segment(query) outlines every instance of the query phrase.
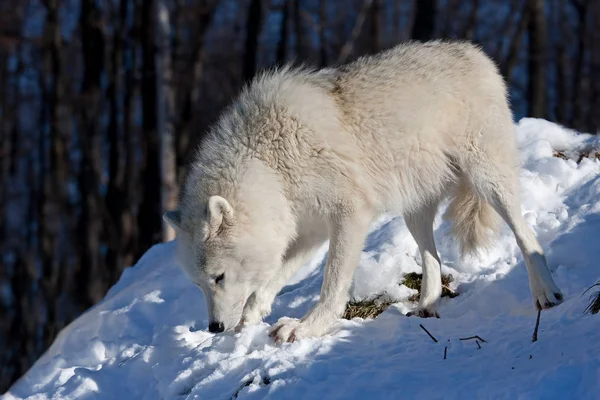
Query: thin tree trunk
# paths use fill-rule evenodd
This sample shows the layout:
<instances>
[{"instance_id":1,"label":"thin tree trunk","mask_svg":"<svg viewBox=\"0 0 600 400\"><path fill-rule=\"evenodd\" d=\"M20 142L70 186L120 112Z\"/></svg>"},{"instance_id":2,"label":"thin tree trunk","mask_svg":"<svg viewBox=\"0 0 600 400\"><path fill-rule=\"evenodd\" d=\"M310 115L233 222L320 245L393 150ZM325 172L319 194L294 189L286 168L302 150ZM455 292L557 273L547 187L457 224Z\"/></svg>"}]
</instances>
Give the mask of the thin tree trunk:
<instances>
[{"instance_id":1,"label":"thin tree trunk","mask_svg":"<svg viewBox=\"0 0 600 400\"><path fill-rule=\"evenodd\" d=\"M133 264L136 258L144 250L140 250L140 227L136 218L137 210L140 202L141 192L139 185L142 167L137 160L141 145L135 139L136 128L136 100L140 94L140 82L137 78L140 72L138 68L139 60L137 48L133 43L139 40L142 17L142 7L135 7L133 18L133 31L132 40L124 43L123 65L125 69L123 122L124 168L124 198L126 202L123 206L123 212L121 216L123 265L128 266ZM125 11L121 8L121 16Z\"/></svg>"},{"instance_id":2,"label":"thin tree trunk","mask_svg":"<svg viewBox=\"0 0 600 400\"><path fill-rule=\"evenodd\" d=\"M515 30L518 30L519 23L520 19L519 20L518 12L520 4L519 2L511 2L509 11L502 27L499 31L492 55L497 59L500 59L504 57L504 43L506 42L506 38L512 35L513 24L515 26ZM514 16L515 16L516 14L516 20Z\"/></svg>"},{"instance_id":3,"label":"thin tree trunk","mask_svg":"<svg viewBox=\"0 0 600 400\"><path fill-rule=\"evenodd\" d=\"M472 41L474 40L477 24L479 4L479 0L472 0L472 6L466 26L464 36L467 40Z\"/></svg>"},{"instance_id":4,"label":"thin tree trunk","mask_svg":"<svg viewBox=\"0 0 600 400\"><path fill-rule=\"evenodd\" d=\"M295 29L296 51L296 58L299 60L304 61L308 54L309 50L305 42L305 38L302 20L302 12L301 7L300 0L294 0L294 23Z\"/></svg>"},{"instance_id":5,"label":"thin tree trunk","mask_svg":"<svg viewBox=\"0 0 600 400\"><path fill-rule=\"evenodd\" d=\"M521 17L514 38L511 40L506 60L503 64L501 70L509 86L511 85L513 72L518 62L522 39L528 24L529 16L529 11L526 5L522 9Z\"/></svg>"},{"instance_id":6,"label":"thin tree trunk","mask_svg":"<svg viewBox=\"0 0 600 400\"><path fill-rule=\"evenodd\" d=\"M426 41L432 39L435 33L436 9L436 0L418 0L415 4L416 9L414 23L412 31L412 39L422 41Z\"/></svg>"},{"instance_id":7,"label":"thin tree trunk","mask_svg":"<svg viewBox=\"0 0 600 400\"><path fill-rule=\"evenodd\" d=\"M397 42L401 40L401 29L400 25L401 15L401 5L403 1L404 0L394 0L393 13L392 21L393 25L393 38L394 42Z\"/></svg>"},{"instance_id":8,"label":"thin tree trunk","mask_svg":"<svg viewBox=\"0 0 600 400\"><path fill-rule=\"evenodd\" d=\"M529 104L529 116L537 118L544 118L546 115L546 73L547 51L547 25L543 0L528 0L529 17L529 41L530 47L528 68L529 72L528 98Z\"/></svg>"},{"instance_id":9,"label":"thin tree trunk","mask_svg":"<svg viewBox=\"0 0 600 400\"><path fill-rule=\"evenodd\" d=\"M326 30L327 26L327 0L320 0L319 15L319 34L320 56L320 66L324 67L328 65L328 58Z\"/></svg>"},{"instance_id":10,"label":"thin tree trunk","mask_svg":"<svg viewBox=\"0 0 600 400\"><path fill-rule=\"evenodd\" d=\"M78 235L80 242L80 248L83 253L77 279L77 291L80 303L85 309L101 299L110 284L108 280L110 275L102 263L103 259L100 255L102 228L102 206L99 191L101 161L100 146L100 134L98 130L100 115L100 109L101 81L104 69L104 36L101 26L101 16L95 0L83 0L80 20L84 73L81 95L83 100L83 106L80 110L81 122L79 133L81 144L82 160L78 178L80 191L82 199L82 217L79 221Z\"/></svg>"},{"instance_id":11,"label":"thin tree trunk","mask_svg":"<svg viewBox=\"0 0 600 400\"><path fill-rule=\"evenodd\" d=\"M5 254L5 239L6 223L4 213L6 202L10 165L15 162L13 159L13 144L11 140L11 136L7 133L11 131L10 124L9 110L13 111L12 114L13 123L16 123L13 109L9 105L8 93L9 79L8 67L7 63L0 64L0 189L0 254ZM0 261L0 280L5 276L4 263ZM1 59L5 57L5 54L0 54ZM2 310L2 304L0 304L0 310ZM0 328L2 328L2 324L0 320Z\"/></svg>"},{"instance_id":12,"label":"thin tree trunk","mask_svg":"<svg viewBox=\"0 0 600 400\"><path fill-rule=\"evenodd\" d=\"M155 0L143 0L141 7L142 18L141 23L142 64L141 92L142 106L143 165L141 174L142 194L140 209L137 222L140 230L140 247L138 251L138 257L162 239L161 199L160 143L157 128L157 94L156 39Z\"/></svg>"},{"instance_id":13,"label":"thin tree trunk","mask_svg":"<svg viewBox=\"0 0 600 400\"><path fill-rule=\"evenodd\" d=\"M157 0L156 7L156 40L158 45L156 82L157 90L157 129L160 140L160 164L161 186L161 214L176 207L178 189L177 185L175 163L175 151L173 133L173 120L174 96L172 82L170 35L170 22L169 11L163 0ZM175 231L163 220L162 235L163 242L175 239Z\"/></svg>"},{"instance_id":14,"label":"thin tree trunk","mask_svg":"<svg viewBox=\"0 0 600 400\"><path fill-rule=\"evenodd\" d=\"M459 4L460 0L448 0L447 4L443 11L444 17L442 20L439 28L441 37L455 38L457 35L454 24L458 18L457 19ZM418 4L419 0L415 1L415 7L418 8Z\"/></svg>"},{"instance_id":15,"label":"thin tree trunk","mask_svg":"<svg viewBox=\"0 0 600 400\"><path fill-rule=\"evenodd\" d=\"M212 7L203 10L197 18L197 31L195 35L196 42L192 47L192 56L191 60L184 60L183 64L190 69L184 69L183 75L192 77L190 81L181 82L177 89L178 98L183 99L177 104L181 104L176 108L180 111L175 128L176 152L178 172L177 181L180 185L185 175L185 169L187 157L191 150L190 126L192 122L194 114L194 110L197 105L200 85L204 74L206 33L211 25L219 2L218 1L213 3ZM174 53L177 54L177 48Z\"/></svg>"},{"instance_id":16,"label":"thin tree trunk","mask_svg":"<svg viewBox=\"0 0 600 400\"><path fill-rule=\"evenodd\" d=\"M567 53L566 42L569 35L568 20L562 16L565 15L564 0L556 0L554 7L555 15L555 26L560 26L560 34L559 41L557 45L557 58L556 62L557 76L557 99L555 109L556 121L564 125L567 121L567 115L569 115L569 85L568 78L570 62Z\"/></svg>"},{"instance_id":17,"label":"thin tree trunk","mask_svg":"<svg viewBox=\"0 0 600 400\"><path fill-rule=\"evenodd\" d=\"M573 81L572 86L574 89L572 93L573 117L571 124L575 129L581 130L585 130L585 118L588 108L588 78L585 69L585 60L587 52L588 20L587 16L588 12L588 2L584 0L580 1L571 0L571 4L576 8L578 29L577 36L577 55L574 68Z\"/></svg>"},{"instance_id":18,"label":"thin tree trunk","mask_svg":"<svg viewBox=\"0 0 600 400\"><path fill-rule=\"evenodd\" d=\"M45 174L43 188L43 194L40 198L39 206L41 211L40 231L42 248L42 263L43 269L41 286L46 306L46 318L43 328L43 337L44 349L51 344L58 331L57 320L57 301L59 297L59 277L61 261L57 250L59 235L64 208L64 187L68 173L65 153L66 149L62 128L63 119L62 114L64 87L61 55L62 41L59 23L59 0L46 0L45 4L47 12L45 31L45 38L47 42L46 61L47 100L49 115L50 149L48 170Z\"/></svg>"},{"instance_id":19,"label":"thin tree trunk","mask_svg":"<svg viewBox=\"0 0 600 400\"><path fill-rule=\"evenodd\" d=\"M384 26L384 22L382 16L382 0L374 0L372 4L371 11L371 53L377 53L384 47L382 38Z\"/></svg>"},{"instance_id":20,"label":"thin tree trunk","mask_svg":"<svg viewBox=\"0 0 600 400\"><path fill-rule=\"evenodd\" d=\"M123 71L121 63L123 61L127 30L128 4L123 0L120 4L119 15L115 19L118 23L113 39L112 53L110 59L111 68L110 75L110 83L107 94L109 105L110 120L108 130L109 157L108 170L108 181L106 198L107 218L105 225L109 228L107 238L108 246L105 261L106 268L109 272L109 282L115 282L124 267L123 262L123 233L122 216L127 205L127 200L124 189L125 179L124 160L126 152L123 135L124 129L120 130L120 98L123 87L121 77ZM125 124L128 118L124 118Z\"/></svg>"},{"instance_id":21,"label":"thin tree trunk","mask_svg":"<svg viewBox=\"0 0 600 400\"><path fill-rule=\"evenodd\" d=\"M590 96L590 110L596 110L596 112L592 111L588 113L587 132L594 134L600 133L600 116L597 110L600 110L600 35L597 30L591 31L591 41L590 46L591 52L590 83L591 81ZM600 7L597 3L593 8L592 21L597 26L600 22Z\"/></svg>"},{"instance_id":22,"label":"thin tree trunk","mask_svg":"<svg viewBox=\"0 0 600 400\"><path fill-rule=\"evenodd\" d=\"M350 36L341 48L337 61L337 64L341 64L347 61L353 51L355 43L361 32L363 25L373 1L374 0L364 0L360 11L357 16Z\"/></svg>"},{"instance_id":23,"label":"thin tree trunk","mask_svg":"<svg viewBox=\"0 0 600 400\"><path fill-rule=\"evenodd\" d=\"M251 0L249 8L246 26L246 36L243 65L243 73L244 81L248 82L255 76L257 69L257 62L258 52L259 36L262 29L263 17L263 9L262 0Z\"/></svg>"},{"instance_id":24,"label":"thin tree trunk","mask_svg":"<svg viewBox=\"0 0 600 400\"><path fill-rule=\"evenodd\" d=\"M280 31L280 35L278 44L276 52L276 61L278 65L284 65L287 59L287 48L289 33L289 28L290 4L287 0L283 5L282 15L282 19Z\"/></svg>"}]
</instances>

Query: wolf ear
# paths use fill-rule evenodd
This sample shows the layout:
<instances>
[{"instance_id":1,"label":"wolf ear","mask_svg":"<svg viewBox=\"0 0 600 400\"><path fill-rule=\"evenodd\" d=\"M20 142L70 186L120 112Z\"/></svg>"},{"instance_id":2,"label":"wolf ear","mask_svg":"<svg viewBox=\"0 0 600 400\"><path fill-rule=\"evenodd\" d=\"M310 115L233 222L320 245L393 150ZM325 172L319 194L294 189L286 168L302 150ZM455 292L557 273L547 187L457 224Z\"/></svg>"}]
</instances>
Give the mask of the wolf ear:
<instances>
[{"instance_id":1,"label":"wolf ear","mask_svg":"<svg viewBox=\"0 0 600 400\"><path fill-rule=\"evenodd\" d=\"M177 230L181 230L181 214L179 210L172 210L164 213L163 216L164 221L168 223L173 229Z\"/></svg>"},{"instance_id":2,"label":"wolf ear","mask_svg":"<svg viewBox=\"0 0 600 400\"><path fill-rule=\"evenodd\" d=\"M208 218L210 229L211 234L216 234L219 230L223 223L230 225L233 223L233 219L234 215L233 210L231 206L227 200L222 197L218 196L213 196L209 198L207 210Z\"/></svg>"}]
</instances>

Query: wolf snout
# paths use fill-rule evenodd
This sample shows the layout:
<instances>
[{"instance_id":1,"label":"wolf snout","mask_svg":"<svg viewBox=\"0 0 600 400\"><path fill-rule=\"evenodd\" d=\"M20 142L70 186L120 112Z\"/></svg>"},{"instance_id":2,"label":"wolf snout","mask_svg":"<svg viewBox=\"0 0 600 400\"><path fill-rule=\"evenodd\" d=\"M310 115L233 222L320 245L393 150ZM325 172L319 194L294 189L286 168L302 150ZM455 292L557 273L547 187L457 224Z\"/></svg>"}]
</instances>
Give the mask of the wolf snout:
<instances>
[{"instance_id":1,"label":"wolf snout","mask_svg":"<svg viewBox=\"0 0 600 400\"><path fill-rule=\"evenodd\" d=\"M224 331L224 324L221 322L213 322L211 323L210 323L208 328L209 332L214 333L220 333Z\"/></svg>"}]
</instances>

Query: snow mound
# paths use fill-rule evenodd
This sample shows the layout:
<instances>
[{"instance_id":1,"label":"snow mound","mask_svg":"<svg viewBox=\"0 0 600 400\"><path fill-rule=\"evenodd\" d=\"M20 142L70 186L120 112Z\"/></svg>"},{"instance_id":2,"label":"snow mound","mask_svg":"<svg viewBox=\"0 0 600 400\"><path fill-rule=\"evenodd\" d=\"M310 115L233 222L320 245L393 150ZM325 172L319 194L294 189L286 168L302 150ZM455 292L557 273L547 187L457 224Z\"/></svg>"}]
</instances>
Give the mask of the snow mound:
<instances>
[{"instance_id":1,"label":"snow mound","mask_svg":"<svg viewBox=\"0 0 600 400\"><path fill-rule=\"evenodd\" d=\"M600 160L591 158L578 159L578 154L600 148L600 138L572 132L544 120L524 119L516 126L523 162L521 174L522 211L544 247L554 278L566 297L564 304L542 313L539 340L533 343L531 338L536 316L521 255L508 228L503 228L495 246L477 259L460 260L447 225L438 217L436 235L444 273L452 273L459 297L441 301L441 319L408 318L403 315L414 306L405 299L415 292L400 284L405 273L421 271L417 247L401 218L382 217L375 225L364 250L352 289L352 296L359 301L382 294L399 302L374 320L341 320L329 336L276 346L268 336L268 327L282 316L301 317L318 299L326 247L290 281L276 299L272 315L261 325L244 329L241 333L212 335L206 331L207 319L203 295L173 263L173 243L158 245L149 250L135 266L127 269L104 299L67 327L29 372L4 395L3 399L152 399L365 398L592 398L600 394L600 315L590 316L583 313L589 299L581 294L600 277ZM475 335L485 338L485 343L458 339ZM434 343L418 325L422 324L438 339ZM566 157L552 156L558 150Z\"/></svg>"}]
</instances>

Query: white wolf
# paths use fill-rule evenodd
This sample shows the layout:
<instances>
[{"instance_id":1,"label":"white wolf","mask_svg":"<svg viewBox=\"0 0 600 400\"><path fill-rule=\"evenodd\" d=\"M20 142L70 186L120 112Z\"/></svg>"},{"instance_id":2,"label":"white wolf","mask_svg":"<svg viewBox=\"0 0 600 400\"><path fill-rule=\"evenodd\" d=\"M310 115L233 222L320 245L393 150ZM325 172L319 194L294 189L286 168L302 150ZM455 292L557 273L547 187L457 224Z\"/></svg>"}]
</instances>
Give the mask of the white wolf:
<instances>
[{"instance_id":1,"label":"white wolf","mask_svg":"<svg viewBox=\"0 0 600 400\"><path fill-rule=\"evenodd\" d=\"M480 50L469 43L436 41L424 43L408 43L336 68L314 71L287 67L262 74L249 85L211 128L196 154L184 186L179 209L165 214L165 219L176 229L178 261L206 296L211 333L256 323L270 313L272 301L286 282L320 245L330 240L321 293L318 303L301 320L282 318L270 332L277 342L325 334L343 313L354 272L372 219L383 212L402 215L420 250L423 262L423 281L416 315L423 317L438 316L435 306L441 294L441 271L431 226L439 204L446 197L453 197L447 216L454 222L454 233L464 253L483 245L500 214L513 231L525 260L534 303L539 309L557 305L563 298L547 267L542 248L521 215L518 188L518 153L505 85L493 62Z\"/></svg>"}]
</instances>

